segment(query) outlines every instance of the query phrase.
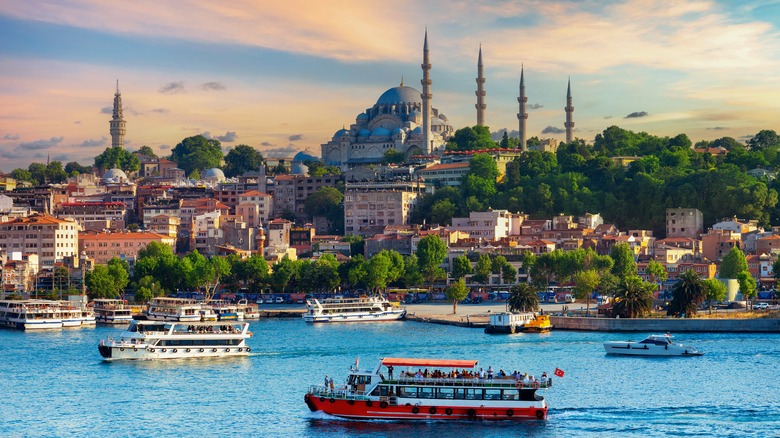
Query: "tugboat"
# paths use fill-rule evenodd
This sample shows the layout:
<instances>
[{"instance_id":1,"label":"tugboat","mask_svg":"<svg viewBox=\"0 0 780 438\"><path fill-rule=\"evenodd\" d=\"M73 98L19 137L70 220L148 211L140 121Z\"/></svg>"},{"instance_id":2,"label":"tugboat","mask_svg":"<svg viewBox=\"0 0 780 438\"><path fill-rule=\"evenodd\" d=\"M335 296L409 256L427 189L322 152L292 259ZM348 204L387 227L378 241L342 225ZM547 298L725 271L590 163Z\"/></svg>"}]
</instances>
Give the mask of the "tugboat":
<instances>
[{"instance_id":1,"label":"tugboat","mask_svg":"<svg viewBox=\"0 0 780 438\"><path fill-rule=\"evenodd\" d=\"M337 417L353 419L430 420L490 420L547 419L548 402L536 391L552 387L552 379L543 374L539 379L516 372L506 375L502 371L495 373L493 369L474 371L479 361L402 358L384 358L375 369L361 371L358 367L359 361L351 368L345 385L336 387L331 379L326 386L310 386L303 400L312 412L320 411Z\"/></svg>"}]
</instances>

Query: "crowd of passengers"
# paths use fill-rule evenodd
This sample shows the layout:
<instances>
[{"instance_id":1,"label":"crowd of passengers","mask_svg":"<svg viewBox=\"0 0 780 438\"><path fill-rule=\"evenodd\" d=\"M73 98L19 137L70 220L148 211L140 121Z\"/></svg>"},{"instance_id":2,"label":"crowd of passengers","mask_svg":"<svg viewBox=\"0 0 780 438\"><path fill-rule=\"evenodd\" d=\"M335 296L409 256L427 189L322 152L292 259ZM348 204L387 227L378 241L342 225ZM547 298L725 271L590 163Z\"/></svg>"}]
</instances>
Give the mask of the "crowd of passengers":
<instances>
[{"instance_id":1,"label":"crowd of passengers","mask_svg":"<svg viewBox=\"0 0 780 438\"><path fill-rule=\"evenodd\" d=\"M503 369L495 373L491 366L486 371L481 368L477 372L466 370L452 370L448 372L437 370L430 371L426 368L424 371L420 369L416 372L409 372L401 371L400 376L400 380L409 379L419 380L430 379L476 379L483 380L506 379L512 379L521 382L525 385L531 385L535 382L542 384L549 384L549 379L545 371L538 380L532 375L515 371L510 374L505 373ZM392 371L390 371L390 377L392 380Z\"/></svg>"},{"instance_id":2,"label":"crowd of passengers","mask_svg":"<svg viewBox=\"0 0 780 438\"><path fill-rule=\"evenodd\" d=\"M214 333L239 333L240 331L232 325L221 325L217 327L209 325L210 326L199 326L191 325L187 327L187 333L207 334Z\"/></svg>"}]
</instances>

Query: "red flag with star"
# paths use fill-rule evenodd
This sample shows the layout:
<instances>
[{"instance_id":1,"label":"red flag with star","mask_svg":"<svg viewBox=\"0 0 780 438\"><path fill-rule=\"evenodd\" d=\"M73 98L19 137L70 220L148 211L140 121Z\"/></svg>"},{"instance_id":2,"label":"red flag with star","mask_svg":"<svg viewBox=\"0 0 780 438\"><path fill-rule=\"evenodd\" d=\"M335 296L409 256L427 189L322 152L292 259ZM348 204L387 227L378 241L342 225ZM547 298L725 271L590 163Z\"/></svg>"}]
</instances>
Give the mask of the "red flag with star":
<instances>
[{"instance_id":1,"label":"red flag with star","mask_svg":"<svg viewBox=\"0 0 780 438\"><path fill-rule=\"evenodd\" d=\"M562 378L563 376L564 378L564 371L558 368L556 368L554 372L555 375Z\"/></svg>"}]
</instances>

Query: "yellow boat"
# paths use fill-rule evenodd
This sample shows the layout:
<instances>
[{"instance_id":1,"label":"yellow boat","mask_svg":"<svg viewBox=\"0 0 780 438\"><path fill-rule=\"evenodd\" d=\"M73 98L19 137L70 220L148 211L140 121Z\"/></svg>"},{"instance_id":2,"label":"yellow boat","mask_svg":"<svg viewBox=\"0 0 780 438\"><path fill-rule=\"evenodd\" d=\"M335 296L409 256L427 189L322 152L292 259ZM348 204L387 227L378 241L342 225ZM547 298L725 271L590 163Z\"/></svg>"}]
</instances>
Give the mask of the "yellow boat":
<instances>
[{"instance_id":1,"label":"yellow boat","mask_svg":"<svg viewBox=\"0 0 780 438\"><path fill-rule=\"evenodd\" d=\"M523 330L527 332L531 332L544 333L549 332L553 327L551 323L548 315L536 315L533 320L529 321L523 326Z\"/></svg>"}]
</instances>

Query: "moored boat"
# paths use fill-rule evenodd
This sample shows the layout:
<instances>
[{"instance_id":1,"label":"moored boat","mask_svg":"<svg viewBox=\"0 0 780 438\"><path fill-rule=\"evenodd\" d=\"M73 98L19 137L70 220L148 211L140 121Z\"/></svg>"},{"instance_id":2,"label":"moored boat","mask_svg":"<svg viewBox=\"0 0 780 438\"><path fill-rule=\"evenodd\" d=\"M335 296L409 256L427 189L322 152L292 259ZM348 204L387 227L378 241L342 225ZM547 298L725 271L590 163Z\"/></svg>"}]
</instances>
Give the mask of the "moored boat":
<instances>
[{"instance_id":1,"label":"moored boat","mask_svg":"<svg viewBox=\"0 0 780 438\"><path fill-rule=\"evenodd\" d=\"M406 314L406 310L393 304L383 297L362 297L358 298L339 298L325 299L321 302L316 299L306 300L307 310L303 317L304 321L309 323L332 322L361 322L392 321L404 318Z\"/></svg>"},{"instance_id":2,"label":"moored boat","mask_svg":"<svg viewBox=\"0 0 780 438\"><path fill-rule=\"evenodd\" d=\"M116 299L95 299L93 302L93 307L95 315L95 322L103 324L129 324L132 319L132 309L124 300Z\"/></svg>"},{"instance_id":3,"label":"moored boat","mask_svg":"<svg viewBox=\"0 0 780 438\"><path fill-rule=\"evenodd\" d=\"M310 386L303 400L312 412L320 411L338 417L353 419L430 420L491 420L546 419L548 410L547 401L536 391L551 387L553 381L544 375L539 380L526 375L521 377L518 372L508 375L501 373L485 375L483 370L475 371L478 362L474 360L460 360L384 358L375 369L362 371L356 366L351 368L345 385L336 387L331 379L326 386ZM394 370L406 367L399 375L394 375Z\"/></svg>"},{"instance_id":4,"label":"moored boat","mask_svg":"<svg viewBox=\"0 0 780 438\"><path fill-rule=\"evenodd\" d=\"M60 309L60 303L56 301L30 299L32 300L0 300L0 324L12 328L23 330L54 329L63 327Z\"/></svg>"},{"instance_id":5,"label":"moored boat","mask_svg":"<svg viewBox=\"0 0 780 438\"><path fill-rule=\"evenodd\" d=\"M672 342L670 334L651 335L639 342L631 341L607 341L603 344L607 354L641 356L699 356L705 354L694 347Z\"/></svg>"},{"instance_id":6,"label":"moored boat","mask_svg":"<svg viewBox=\"0 0 780 438\"><path fill-rule=\"evenodd\" d=\"M238 303L239 309L243 311L245 320L255 320L260 318L260 314L259 307L256 303L250 303L246 300L240 300Z\"/></svg>"},{"instance_id":7,"label":"moored boat","mask_svg":"<svg viewBox=\"0 0 780 438\"><path fill-rule=\"evenodd\" d=\"M527 332L544 333L550 332L553 326L548 315L537 314L532 320L528 322L524 325L523 330Z\"/></svg>"},{"instance_id":8,"label":"moored boat","mask_svg":"<svg viewBox=\"0 0 780 438\"><path fill-rule=\"evenodd\" d=\"M485 333L507 333L512 334L524 330L525 325L532 321L535 317L534 313L530 312L515 313L509 312L502 312L500 313L491 314L488 326L485 329Z\"/></svg>"},{"instance_id":9,"label":"moored boat","mask_svg":"<svg viewBox=\"0 0 780 438\"><path fill-rule=\"evenodd\" d=\"M203 307L197 300L183 298L161 297L156 297L151 300L144 314L148 320L161 321L198 322L202 319L201 311Z\"/></svg>"},{"instance_id":10,"label":"moored boat","mask_svg":"<svg viewBox=\"0 0 780 438\"><path fill-rule=\"evenodd\" d=\"M247 356L250 352L250 348L245 341L252 336L248 323L199 323L148 321L132 321L126 330L116 339L111 338L101 341L97 348L106 361L129 359L143 360Z\"/></svg>"}]
</instances>

